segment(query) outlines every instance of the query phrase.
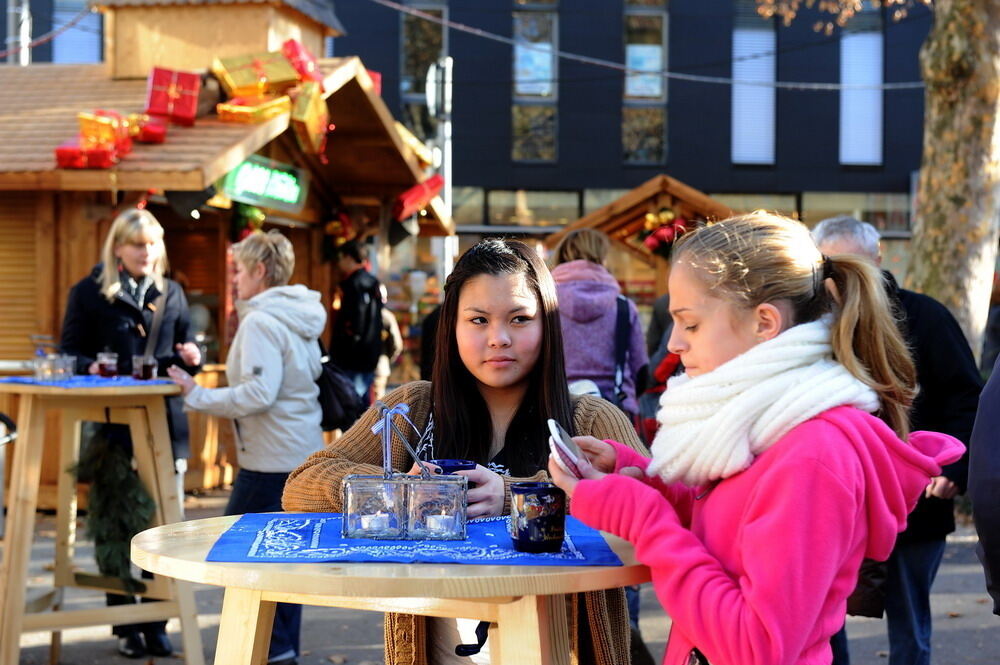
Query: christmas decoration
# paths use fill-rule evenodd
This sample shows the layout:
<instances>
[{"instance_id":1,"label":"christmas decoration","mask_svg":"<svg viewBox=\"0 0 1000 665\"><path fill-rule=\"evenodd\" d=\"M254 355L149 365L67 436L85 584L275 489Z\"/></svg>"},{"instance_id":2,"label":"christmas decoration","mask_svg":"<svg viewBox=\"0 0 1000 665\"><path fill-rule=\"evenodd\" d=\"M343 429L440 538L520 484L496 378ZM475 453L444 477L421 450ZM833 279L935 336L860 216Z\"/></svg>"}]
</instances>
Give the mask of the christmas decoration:
<instances>
[{"instance_id":1,"label":"christmas decoration","mask_svg":"<svg viewBox=\"0 0 1000 665\"><path fill-rule=\"evenodd\" d=\"M84 112L78 113L78 119L80 131L80 138L84 144L90 146L113 145L117 155L121 157L131 152L132 144L127 121L114 111L96 110L91 113Z\"/></svg>"},{"instance_id":2,"label":"christmas decoration","mask_svg":"<svg viewBox=\"0 0 1000 665\"><path fill-rule=\"evenodd\" d=\"M296 71L302 81L307 83L311 81L319 84L321 93L323 84L323 76L318 67L316 59L309 50L297 40L293 39L289 39L284 42L282 46L282 52L292 66Z\"/></svg>"},{"instance_id":3,"label":"christmas decoration","mask_svg":"<svg viewBox=\"0 0 1000 665\"><path fill-rule=\"evenodd\" d=\"M373 88L376 95L381 96L382 90L382 75L380 72L368 69L367 68L367 72L372 82Z\"/></svg>"},{"instance_id":4,"label":"christmas decoration","mask_svg":"<svg viewBox=\"0 0 1000 665\"><path fill-rule=\"evenodd\" d=\"M266 214L259 208L250 205L234 202L232 222L232 231L231 235L234 242L241 241L253 233L261 231L263 224L266 219Z\"/></svg>"},{"instance_id":5,"label":"christmas decoration","mask_svg":"<svg viewBox=\"0 0 1000 665\"><path fill-rule=\"evenodd\" d=\"M322 96L321 86L313 81L308 81L303 84L294 104L291 115L291 123L300 147L305 153L322 155L325 151L327 133L332 129L329 120L328 106Z\"/></svg>"},{"instance_id":6,"label":"christmas decoration","mask_svg":"<svg viewBox=\"0 0 1000 665\"><path fill-rule=\"evenodd\" d=\"M435 196L439 194L444 185L443 177L439 174L435 174L422 183L416 185L405 191L397 197L393 210L393 216L396 221L401 221L425 208Z\"/></svg>"},{"instance_id":7,"label":"christmas decoration","mask_svg":"<svg viewBox=\"0 0 1000 665\"><path fill-rule=\"evenodd\" d=\"M639 239L643 241L643 245L653 253L663 257L669 259L673 243L684 233L689 229L690 225L687 220L676 215L670 207L663 207L656 213L649 212L645 215L644 224L638 235Z\"/></svg>"},{"instance_id":8,"label":"christmas decoration","mask_svg":"<svg viewBox=\"0 0 1000 665\"><path fill-rule=\"evenodd\" d=\"M164 143L166 138L167 128L166 120L161 117L144 114L130 114L127 118L127 124L130 135L136 141L142 143Z\"/></svg>"},{"instance_id":9,"label":"christmas decoration","mask_svg":"<svg viewBox=\"0 0 1000 665\"><path fill-rule=\"evenodd\" d=\"M228 101L217 105L217 110L220 120L227 122L244 123L259 123L291 111L291 100L287 95L275 96L266 95L260 96L236 96Z\"/></svg>"},{"instance_id":10,"label":"christmas decoration","mask_svg":"<svg viewBox=\"0 0 1000 665\"><path fill-rule=\"evenodd\" d=\"M212 65L211 69L231 97L244 97L259 96L267 94L279 95L299 83L299 74L282 53L276 51L224 58L216 58Z\"/></svg>"},{"instance_id":11,"label":"christmas decoration","mask_svg":"<svg viewBox=\"0 0 1000 665\"><path fill-rule=\"evenodd\" d=\"M164 117L176 124L190 126L194 124L198 109L198 102L201 85L201 77L198 73L178 71L154 66L149 75L148 80L146 114Z\"/></svg>"},{"instance_id":12,"label":"christmas decoration","mask_svg":"<svg viewBox=\"0 0 1000 665\"><path fill-rule=\"evenodd\" d=\"M78 137L58 145L54 152L58 168L71 169L105 169L113 167L119 161L113 143L107 144L96 144L85 142Z\"/></svg>"}]
</instances>

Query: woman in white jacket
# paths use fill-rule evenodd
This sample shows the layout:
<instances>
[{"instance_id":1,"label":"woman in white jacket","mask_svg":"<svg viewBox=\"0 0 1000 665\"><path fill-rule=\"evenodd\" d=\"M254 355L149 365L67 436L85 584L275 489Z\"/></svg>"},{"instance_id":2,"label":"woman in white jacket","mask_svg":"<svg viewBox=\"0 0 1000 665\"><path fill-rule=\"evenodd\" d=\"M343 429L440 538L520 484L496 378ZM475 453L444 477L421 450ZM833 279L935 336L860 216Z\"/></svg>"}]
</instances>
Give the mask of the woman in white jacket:
<instances>
[{"instance_id":1,"label":"woman in white jacket","mask_svg":"<svg viewBox=\"0 0 1000 665\"><path fill-rule=\"evenodd\" d=\"M232 247L240 324L227 357L228 388L208 389L196 385L187 373L172 367L167 372L182 389L186 408L234 419L239 469L226 510L227 515L281 510L281 496L287 476L311 454L323 448L321 416L316 379L321 371L320 350L317 340L326 324L326 311L320 301L320 294L301 285L287 285L294 269L294 252L289 240L274 230L252 235ZM299 652L301 606L278 603L267 661L272 665L294 665Z\"/></svg>"}]
</instances>

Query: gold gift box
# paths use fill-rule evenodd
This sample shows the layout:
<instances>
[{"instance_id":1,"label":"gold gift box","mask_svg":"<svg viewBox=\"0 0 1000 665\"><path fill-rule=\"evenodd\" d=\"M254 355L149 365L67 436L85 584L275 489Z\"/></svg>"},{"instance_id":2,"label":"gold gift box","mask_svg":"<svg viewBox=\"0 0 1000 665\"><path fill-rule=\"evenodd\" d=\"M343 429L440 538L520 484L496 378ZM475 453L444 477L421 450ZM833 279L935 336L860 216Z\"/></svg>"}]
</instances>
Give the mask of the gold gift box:
<instances>
[{"instance_id":1,"label":"gold gift box","mask_svg":"<svg viewBox=\"0 0 1000 665\"><path fill-rule=\"evenodd\" d=\"M323 98L321 88L318 83L310 81L303 84L294 104L291 115L291 122L299 144L303 151L312 154L318 154L323 151L326 136L329 124L329 115L326 102Z\"/></svg>"},{"instance_id":2,"label":"gold gift box","mask_svg":"<svg viewBox=\"0 0 1000 665\"><path fill-rule=\"evenodd\" d=\"M279 95L300 82L298 73L284 55L279 51L214 59L211 69L231 97L242 97L268 94Z\"/></svg>"},{"instance_id":3,"label":"gold gift box","mask_svg":"<svg viewBox=\"0 0 1000 665\"><path fill-rule=\"evenodd\" d=\"M291 109L291 99L286 95L276 97L268 96L237 97L217 105L217 110L220 120L227 122L244 123L248 124L263 122L284 113L289 113Z\"/></svg>"}]
</instances>

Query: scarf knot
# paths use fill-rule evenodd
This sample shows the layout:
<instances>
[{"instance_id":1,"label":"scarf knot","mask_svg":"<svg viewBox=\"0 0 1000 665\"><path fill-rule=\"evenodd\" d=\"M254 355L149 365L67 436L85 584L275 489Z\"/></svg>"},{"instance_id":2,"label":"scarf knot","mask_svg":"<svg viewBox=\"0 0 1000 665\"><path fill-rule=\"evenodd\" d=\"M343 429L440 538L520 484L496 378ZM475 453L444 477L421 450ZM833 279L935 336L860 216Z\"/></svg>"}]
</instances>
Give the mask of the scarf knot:
<instances>
[{"instance_id":1,"label":"scarf knot","mask_svg":"<svg viewBox=\"0 0 1000 665\"><path fill-rule=\"evenodd\" d=\"M695 377L680 376L670 380L668 389L661 398L657 419L660 425L652 446L652 461L646 472L669 483L679 481L693 487L731 476L748 468L753 460L798 425L834 407L848 405L874 413L880 408L877 393L833 359L829 316L819 320L792 327L774 338L758 345L706 374Z\"/></svg>"}]
</instances>

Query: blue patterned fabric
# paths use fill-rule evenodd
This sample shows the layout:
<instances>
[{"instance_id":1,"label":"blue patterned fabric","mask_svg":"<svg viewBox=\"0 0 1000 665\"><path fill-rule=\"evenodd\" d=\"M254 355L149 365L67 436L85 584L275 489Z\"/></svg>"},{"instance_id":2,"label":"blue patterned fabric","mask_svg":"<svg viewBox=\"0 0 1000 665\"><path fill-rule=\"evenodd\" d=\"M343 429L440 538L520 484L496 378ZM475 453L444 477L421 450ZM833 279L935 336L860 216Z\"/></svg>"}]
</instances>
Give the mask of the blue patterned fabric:
<instances>
[{"instance_id":1,"label":"blue patterned fabric","mask_svg":"<svg viewBox=\"0 0 1000 665\"><path fill-rule=\"evenodd\" d=\"M244 515L218 539L207 556L207 562L271 562L294 563L319 562L369 562L579 566L619 566L623 563L607 544L599 532L568 515L566 522L566 537L560 553L529 554L514 550L507 529L507 517L488 518L469 521L467 528L468 539L461 541L431 541L348 539L341 538L341 515L337 513L261 513Z\"/></svg>"},{"instance_id":2,"label":"blue patterned fabric","mask_svg":"<svg viewBox=\"0 0 1000 665\"><path fill-rule=\"evenodd\" d=\"M75 375L71 378L55 381L41 381L29 376L17 376L0 378L0 382L7 383L25 384L67 388L127 387L172 384L170 379L137 380L129 376L103 377L96 375Z\"/></svg>"}]
</instances>

